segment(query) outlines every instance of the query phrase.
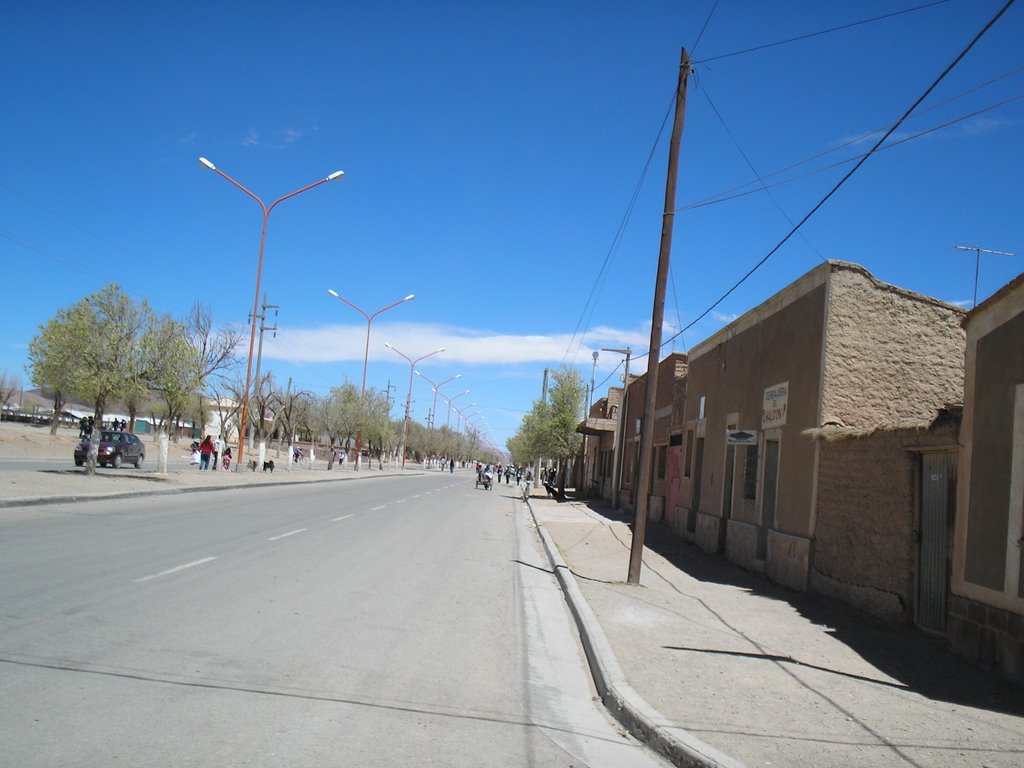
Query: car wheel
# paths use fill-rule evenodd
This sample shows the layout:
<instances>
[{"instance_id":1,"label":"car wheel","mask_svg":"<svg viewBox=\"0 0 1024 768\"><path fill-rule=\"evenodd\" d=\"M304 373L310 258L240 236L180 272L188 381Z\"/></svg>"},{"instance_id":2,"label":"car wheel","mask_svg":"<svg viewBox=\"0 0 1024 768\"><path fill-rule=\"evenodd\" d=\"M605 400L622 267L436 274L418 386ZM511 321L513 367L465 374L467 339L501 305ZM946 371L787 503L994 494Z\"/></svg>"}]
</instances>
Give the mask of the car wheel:
<instances>
[{"instance_id":1,"label":"car wheel","mask_svg":"<svg viewBox=\"0 0 1024 768\"><path fill-rule=\"evenodd\" d=\"M122 458L121 454L116 454L113 459L112 464L113 468L120 468L122 464Z\"/></svg>"},{"instance_id":2,"label":"car wheel","mask_svg":"<svg viewBox=\"0 0 1024 768\"><path fill-rule=\"evenodd\" d=\"M141 468L144 462L145 458L144 454L140 454L134 463L135 468Z\"/></svg>"},{"instance_id":3,"label":"car wheel","mask_svg":"<svg viewBox=\"0 0 1024 768\"><path fill-rule=\"evenodd\" d=\"M77 467L80 467L84 465L84 461L76 460L74 462Z\"/></svg>"}]
</instances>

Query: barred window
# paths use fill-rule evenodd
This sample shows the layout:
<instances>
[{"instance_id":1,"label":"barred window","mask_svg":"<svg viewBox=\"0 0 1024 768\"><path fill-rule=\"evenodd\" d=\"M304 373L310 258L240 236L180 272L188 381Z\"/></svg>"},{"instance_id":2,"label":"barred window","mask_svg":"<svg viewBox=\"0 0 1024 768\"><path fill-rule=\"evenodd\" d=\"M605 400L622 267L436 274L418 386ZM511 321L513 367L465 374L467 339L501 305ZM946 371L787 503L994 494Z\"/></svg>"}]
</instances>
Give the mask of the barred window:
<instances>
[{"instance_id":1,"label":"barred window","mask_svg":"<svg viewBox=\"0 0 1024 768\"><path fill-rule=\"evenodd\" d=\"M750 445L745 447L744 471L743 482L743 498L751 500L756 499L756 490L758 459L757 445Z\"/></svg>"}]
</instances>

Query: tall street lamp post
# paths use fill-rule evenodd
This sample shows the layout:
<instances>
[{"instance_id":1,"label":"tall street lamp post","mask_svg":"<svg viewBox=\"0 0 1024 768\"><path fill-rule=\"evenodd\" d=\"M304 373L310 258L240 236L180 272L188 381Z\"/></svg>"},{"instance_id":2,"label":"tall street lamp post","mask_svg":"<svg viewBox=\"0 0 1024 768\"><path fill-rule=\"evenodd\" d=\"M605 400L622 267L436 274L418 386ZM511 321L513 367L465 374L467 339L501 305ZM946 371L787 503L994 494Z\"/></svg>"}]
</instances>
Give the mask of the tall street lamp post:
<instances>
[{"instance_id":1,"label":"tall street lamp post","mask_svg":"<svg viewBox=\"0 0 1024 768\"><path fill-rule=\"evenodd\" d=\"M458 398L470 393L468 389L463 392L450 398L445 398L447 402L448 406L447 421L447 426L450 430L450 416L452 408L452 403Z\"/></svg>"},{"instance_id":2,"label":"tall street lamp post","mask_svg":"<svg viewBox=\"0 0 1024 768\"><path fill-rule=\"evenodd\" d=\"M430 428L433 429L436 419L436 405L439 389L446 384L452 381L459 379L462 375L458 374L443 381L439 384L436 384L430 379L417 370L414 373L424 379L429 384L432 386L434 394L433 406L432 406L430 422Z\"/></svg>"},{"instance_id":3,"label":"tall street lamp post","mask_svg":"<svg viewBox=\"0 0 1024 768\"><path fill-rule=\"evenodd\" d=\"M401 447L402 462L401 467L404 471L405 463L406 444L411 405L411 395L413 379L416 364L429 357L444 351L444 347L439 348L414 360L408 357L394 347L389 342L384 345L401 356L410 364L410 373L407 398L403 428Z\"/></svg>"},{"instance_id":4,"label":"tall street lamp post","mask_svg":"<svg viewBox=\"0 0 1024 768\"><path fill-rule=\"evenodd\" d=\"M252 315L245 387L243 394L240 420L238 452L235 467L242 466L249 397L249 389L251 384L252 366L256 332L256 320L259 308L259 299L267 223L271 212L280 203L327 182L342 178L344 173L339 170L320 180L279 198L268 206L262 199L225 173L204 157L200 157L199 162L202 166L216 173L256 201L260 206L263 213Z\"/></svg>"},{"instance_id":5,"label":"tall street lamp post","mask_svg":"<svg viewBox=\"0 0 1024 768\"><path fill-rule=\"evenodd\" d=\"M364 400L368 361L369 346L372 321L376 316L400 304L412 300L416 294L411 294L370 314L365 311L332 289L327 289L330 295L342 301L363 315L367 323L367 327L364 354L364 363L360 393L360 401ZM357 430L355 467L358 471L361 455L361 430Z\"/></svg>"}]
</instances>

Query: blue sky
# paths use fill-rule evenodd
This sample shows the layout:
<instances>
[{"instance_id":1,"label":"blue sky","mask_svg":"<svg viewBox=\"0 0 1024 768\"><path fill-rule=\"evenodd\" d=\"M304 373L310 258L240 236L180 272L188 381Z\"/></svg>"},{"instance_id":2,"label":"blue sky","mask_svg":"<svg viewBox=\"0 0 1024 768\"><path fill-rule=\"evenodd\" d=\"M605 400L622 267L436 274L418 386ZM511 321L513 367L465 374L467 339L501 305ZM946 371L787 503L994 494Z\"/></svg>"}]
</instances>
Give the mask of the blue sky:
<instances>
[{"instance_id":1,"label":"blue sky","mask_svg":"<svg viewBox=\"0 0 1024 768\"><path fill-rule=\"evenodd\" d=\"M261 291L279 308L277 337L265 339L263 367L314 393L362 376L366 322L326 291L332 289L370 313L413 292L417 297L377 317L372 327L367 385L407 397L410 367L385 342L414 359L444 345L420 370L436 382L463 375L441 390L463 407L477 402L475 421L501 447L540 393L544 369L572 363L589 381L593 350L628 345L646 352L661 225L671 106L682 46L694 59L682 145L665 337L690 324L761 258L834 186L863 152L914 102L1001 7L1004 0L955 0L740 55L734 53L926 5L928 0L611 2L379 2L221 3L45 2L4 4L0 26L0 83L5 115L0 132L0 261L5 267L7 311L0 337L0 369L23 378L27 342L56 311L113 281L160 311L182 316L197 299L212 306L217 323L244 325L253 303L261 216L257 203L196 162L201 155L269 202L341 169L346 177L283 202L270 216ZM683 352L828 258L857 262L888 283L970 307L974 291L975 256L953 248L960 243L1022 255L981 255L979 302L1024 270L1024 213L1020 185L1024 159L1024 4L1015 4L889 141L904 141L877 153L751 278L674 342ZM416 378L411 415L424 422L434 399L428 385ZM613 383L618 355L600 354L597 397ZM738 190L751 193L710 205L694 205Z\"/></svg>"}]
</instances>

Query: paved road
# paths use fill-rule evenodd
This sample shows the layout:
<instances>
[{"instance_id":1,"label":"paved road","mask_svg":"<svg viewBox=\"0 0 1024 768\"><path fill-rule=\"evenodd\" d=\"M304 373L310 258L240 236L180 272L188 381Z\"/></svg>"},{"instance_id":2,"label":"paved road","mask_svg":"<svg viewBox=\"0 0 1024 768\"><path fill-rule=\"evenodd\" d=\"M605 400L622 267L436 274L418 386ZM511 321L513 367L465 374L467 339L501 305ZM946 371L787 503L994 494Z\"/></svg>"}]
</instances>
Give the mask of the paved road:
<instances>
[{"instance_id":1,"label":"paved road","mask_svg":"<svg viewBox=\"0 0 1024 768\"><path fill-rule=\"evenodd\" d=\"M465 477L434 474L357 483L310 485L0 510L0 716L4 761L19 766L169 765L345 766L655 766L663 764L614 728L593 692L562 597L513 491L476 491Z\"/></svg>"}]
</instances>

